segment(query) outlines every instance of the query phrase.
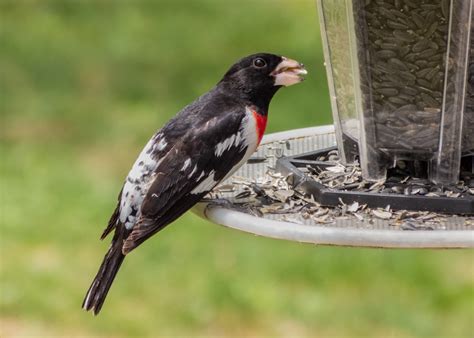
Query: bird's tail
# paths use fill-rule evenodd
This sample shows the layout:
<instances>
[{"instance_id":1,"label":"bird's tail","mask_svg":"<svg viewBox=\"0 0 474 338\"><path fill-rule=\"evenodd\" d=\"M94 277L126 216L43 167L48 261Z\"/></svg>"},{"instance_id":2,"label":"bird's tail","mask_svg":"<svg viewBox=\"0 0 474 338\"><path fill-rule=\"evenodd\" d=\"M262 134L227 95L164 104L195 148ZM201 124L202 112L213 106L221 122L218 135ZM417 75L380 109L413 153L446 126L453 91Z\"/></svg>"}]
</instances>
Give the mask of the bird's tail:
<instances>
[{"instance_id":1,"label":"bird's tail","mask_svg":"<svg viewBox=\"0 0 474 338\"><path fill-rule=\"evenodd\" d=\"M92 310L96 316L100 311L113 281L125 257L125 256L122 252L123 238L124 240L123 230L117 228L110 247L85 297L82 306L87 311Z\"/></svg>"}]
</instances>

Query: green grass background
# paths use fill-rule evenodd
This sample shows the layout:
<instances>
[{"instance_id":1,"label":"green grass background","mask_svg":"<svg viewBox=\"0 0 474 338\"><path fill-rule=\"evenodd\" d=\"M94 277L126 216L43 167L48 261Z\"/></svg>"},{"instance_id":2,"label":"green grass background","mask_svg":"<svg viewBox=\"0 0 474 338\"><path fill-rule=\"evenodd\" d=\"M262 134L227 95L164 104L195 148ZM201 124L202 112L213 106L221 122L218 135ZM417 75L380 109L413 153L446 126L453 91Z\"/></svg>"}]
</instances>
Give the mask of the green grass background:
<instances>
[{"instance_id":1,"label":"green grass background","mask_svg":"<svg viewBox=\"0 0 474 338\"><path fill-rule=\"evenodd\" d=\"M235 60L254 51L271 51L295 58L306 64L310 75L305 83L280 91L272 102L268 132L332 123L316 11L314 0L204 0L40 1L0 0L1 202L0 337L31 336L152 336L379 337L474 337L474 271L472 251L395 250L319 247L256 237L211 224L189 213L130 255L117 278L101 315L95 318L80 309L82 298L109 244L97 240L115 204L116 196L131 164L152 133L183 106L214 85Z\"/></svg>"}]
</instances>

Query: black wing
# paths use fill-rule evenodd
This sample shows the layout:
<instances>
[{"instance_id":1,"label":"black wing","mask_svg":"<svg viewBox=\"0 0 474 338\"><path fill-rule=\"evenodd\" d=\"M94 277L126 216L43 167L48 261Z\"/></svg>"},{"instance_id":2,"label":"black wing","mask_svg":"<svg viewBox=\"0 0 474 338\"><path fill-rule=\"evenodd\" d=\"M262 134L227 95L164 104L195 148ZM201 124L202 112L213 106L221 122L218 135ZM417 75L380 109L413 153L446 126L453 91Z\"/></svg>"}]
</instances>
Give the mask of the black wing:
<instances>
[{"instance_id":1,"label":"black wing","mask_svg":"<svg viewBox=\"0 0 474 338\"><path fill-rule=\"evenodd\" d=\"M129 229L129 225L134 222L135 217L139 211L142 201L134 199L139 195L146 192L155 172L146 170L144 166L143 155L145 158L149 154L148 159L158 162L168 154L175 144L180 140L196 125L202 124L205 120L211 118L208 116L214 109L205 109L206 108L213 105L213 90L203 95L189 105L184 108L160 130L156 132L140 154L128 175L118 197L118 203L110 219L106 228L101 235L102 240L112 231L121 226L125 226ZM165 146L159 147L161 141L165 142ZM205 113L201 113L204 109Z\"/></svg>"},{"instance_id":2,"label":"black wing","mask_svg":"<svg viewBox=\"0 0 474 338\"><path fill-rule=\"evenodd\" d=\"M172 148L155 172L156 176L147 193L141 206L140 215L130 234L125 241L122 251L126 254L157 232L173 221L194 205L218 183L223 179L226 175L243 157L248 148L243 141L228 147L220 156L216 156L216 146L230 136L238 133L241 127L241 122L244 116L244 108L234 112L228 111L225 117L213 117L199 127L191 130L178 142Z\"/></svg>"}]
</instances>

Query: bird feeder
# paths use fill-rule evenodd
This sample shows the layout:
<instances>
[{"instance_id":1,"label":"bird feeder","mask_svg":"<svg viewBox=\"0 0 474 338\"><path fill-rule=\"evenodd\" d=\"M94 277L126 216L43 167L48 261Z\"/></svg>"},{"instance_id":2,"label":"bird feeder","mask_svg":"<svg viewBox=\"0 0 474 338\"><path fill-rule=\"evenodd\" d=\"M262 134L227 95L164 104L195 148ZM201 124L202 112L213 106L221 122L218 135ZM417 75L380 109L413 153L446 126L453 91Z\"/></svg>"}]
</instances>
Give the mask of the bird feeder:
<instances>
[{"instance_id":1,"label":"bird feeder","mask_svg":"<svg viewBox=\"0 0 474 338\"><path fill-rule=\"evenodd\" d=\"M215 189L214 193L195 210L202 216L218 224L263 236L308 243L350 246L411 248L457 248L474 247L474 47L474 0L317 0L332 109L334 125L292 130L264 136L257 153L229 179Z\"/></svg>"},{"instance_id":2,"label":"bird feeder","mask_svg":"<svg viewBox=\"0 0 474 338\"><path fill-rule=\"evenodd\" d=\"M388 169L395 167L398 160L423 162L428 177L432 182L444 184L455 184L459 178L461 156L474 153L474 48L473 4L473 0L318 0L320 20L337 142L340 156L347 164L359 158L364 178L370 182L386 178ZM469 64L471 71L469 79Z\"/></svg>"}]
</instances>

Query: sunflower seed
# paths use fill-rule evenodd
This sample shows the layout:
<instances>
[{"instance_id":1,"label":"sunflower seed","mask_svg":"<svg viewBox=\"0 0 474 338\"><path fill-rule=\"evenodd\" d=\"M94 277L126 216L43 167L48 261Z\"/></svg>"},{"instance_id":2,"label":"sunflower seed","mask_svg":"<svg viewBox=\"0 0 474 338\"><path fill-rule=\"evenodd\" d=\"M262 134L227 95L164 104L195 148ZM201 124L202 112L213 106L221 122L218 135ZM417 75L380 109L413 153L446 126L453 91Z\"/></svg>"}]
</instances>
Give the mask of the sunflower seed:
<instances>
[{"instance_id":1,"label":"sunflower seed","mask_svg":"<svg viewBox=\"0 0 474 338\"><path fill-rule=\"evenodd\" d=\"M386 96L395 96L399 94L399 91L397 89L393 88L380 88L379 90L378 88L378 93L379 93Z\"/></svg>"},{"instance_id":2,"label":"sunflower seed","mask_svg":"<svg viewBox=\"0 0 474 338\"><path fill-rule=\"evenodd\" d=\"M410 28L408 26L402 23L396 21L388 20L386 24L387 24L387 26L394 29L398 29L402 30Z\"/></svg>"},{"instance_id":3,"label":"sunflower seed","mask_svg":"<svg viewBox=\"0 0 474 338\"><path fill-rule=\"evenodd\" d=\"M387 50L381 50L377 52L376 53L377 56L384 59L392 58L397 55L396 54L394 51L386 49Z\"/></svg>"},{"instance_id":4,"label":"sunflower seed","mask_svg":"<svg viewBox=\"0 0 474 338\"><path fill-rule=\"evenodd\" d=\"M359 203L357 202L353 202L352 204L348 205L347 210L348 212L355 213L359 208Z\"/></svg>"},{"instance_id":5,"label":"sunflower seed","mask_svg":"<svg viewBox=\"0 0 474 338\"><path fill-rule=\"evenodd\" d=\"M392 215L392 212L383 210L374 209L373 211L372 209L372 214L376 217L382 219L390 219Z\"/></svg>"}]
</instances>

